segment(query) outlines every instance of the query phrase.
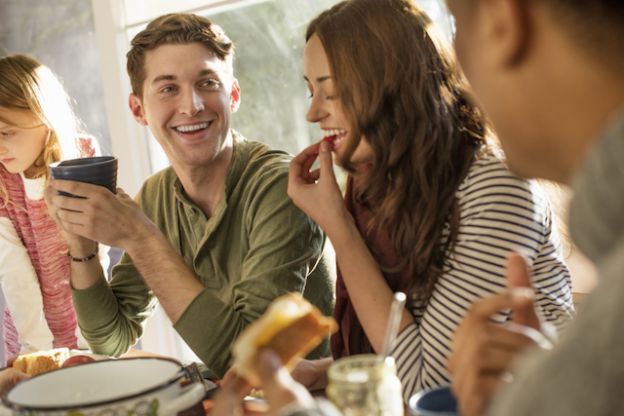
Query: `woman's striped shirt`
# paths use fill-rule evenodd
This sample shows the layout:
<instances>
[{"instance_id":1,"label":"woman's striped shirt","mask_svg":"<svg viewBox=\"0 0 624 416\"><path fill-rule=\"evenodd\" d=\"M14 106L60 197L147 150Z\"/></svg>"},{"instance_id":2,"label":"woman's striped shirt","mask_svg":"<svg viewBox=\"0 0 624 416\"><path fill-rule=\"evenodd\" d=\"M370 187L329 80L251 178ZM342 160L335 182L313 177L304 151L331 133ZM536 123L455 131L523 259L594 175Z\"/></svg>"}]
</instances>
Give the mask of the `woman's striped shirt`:
<instances>
[{"instance_id":1,"label":"woman's striped shirt","mask_svg":"<svg viewBox=\"0 0 624 416\"><path fill-rule=\"evenodd\" d=\"M532 269L532 279L536 292L536 303L539 315L559 329L574 316L570 275L562 257L560 243L546 196L536 182L524 180L514 176L497 156L488 156L474 162L467 176L456 193L460 209L460 221L455 245L445 262L443 274L439 278L429 301L424 308L415 306L411 311L415 320L400 333L393 351L399 377L402 381L405 400L416 391L451 383L446 366L453 334L473 302L488 295L506 290L506 257L513 251L521 252L527 259ZM509 312L497 314L493 319L503 324L511 318Z\"/></svg>"}]
</instances>

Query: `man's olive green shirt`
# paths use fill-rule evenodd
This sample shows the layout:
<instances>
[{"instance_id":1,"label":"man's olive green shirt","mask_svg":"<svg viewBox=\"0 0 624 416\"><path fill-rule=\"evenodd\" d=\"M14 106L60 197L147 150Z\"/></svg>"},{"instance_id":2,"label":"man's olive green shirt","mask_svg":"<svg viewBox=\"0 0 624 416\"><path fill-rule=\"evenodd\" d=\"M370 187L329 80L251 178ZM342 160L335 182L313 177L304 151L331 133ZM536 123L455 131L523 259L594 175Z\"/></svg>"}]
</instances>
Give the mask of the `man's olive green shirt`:
<instances>
[{"instance_id":1,"label":"man's olive green shirt","mask_svg":"<svg viewBox=\"0 0 624 416\"><path fill-rule=\"evenodd\" d=\"M176 330L201 360L220 377L230 365L230 345L243 328L262 314L273 299L288 292L300 292L326 315L331 315L334 299L334 280L324 253L325 236L317 225L293 204L286 194L289 157L286 153L272 150L258 142L246 141L239 137L235 141L232 159L225 183L225 196L210 219L186 197L176 174L172 168L164 169L148 179L137 196L137 200L144 212L159 228L206 288L191 303L175 325ZM134 266L130 257L126 253L114 269L110 285L103 280L88 289L72 291L81 330L94 352L118 356L128 350L142 334L142 323L153 313L157 300ZM310 357L315 358L330 355L326 340ZM171 284L175 285L176 276L170 276Z\"/></svg>"}]
</instances>

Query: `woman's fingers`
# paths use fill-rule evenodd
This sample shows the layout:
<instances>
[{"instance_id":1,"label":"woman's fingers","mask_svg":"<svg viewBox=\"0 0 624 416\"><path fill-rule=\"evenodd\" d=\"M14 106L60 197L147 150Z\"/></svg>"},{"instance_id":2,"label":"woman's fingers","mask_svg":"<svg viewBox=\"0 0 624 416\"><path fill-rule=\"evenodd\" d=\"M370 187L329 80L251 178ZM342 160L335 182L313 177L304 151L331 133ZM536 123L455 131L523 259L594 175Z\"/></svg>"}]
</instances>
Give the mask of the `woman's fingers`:
<instances>
[{"instance_id":1,"label":"woman's fingers","mask_svg":"<svg viewBox=\"0 0 624 416\"><path fill-rule=\"evenodd\" d=\"M330 144L326 142L319 142L308 147L292 159L289 170L289 182L295 184L312 184L319 180L321 176L325 176L329 179L335 182L335 178L333 168L333 158ZM311 170L312 166L319 157L320 159L320 169Z\"/></svg>"},{"instance_id":2,"label":"woman's fingers","mask_svg":"<svg viewBox=\"0 0 624 416\"><path fill-rule=\"evenodd\" d=\"M310 158L316 158L319 152L319 148L320 144L316 143L310 146L309 146L303 150L298 154L291 160L291 166L296 166L300 170L304 163Z\"/></svg>"},{"instance_id":3,"label":"woman's fingers","mask_svg":"<svg viewBox=\"0 0 624 416\"><path fill-rule=\"evenodd\" d=\"M302 184L309 183L308 173L311 167L318 156L318 150L319 144L317 143L305 149L291 160L289 168L289 184Z\"/></svg>"},{"instance_id":4,"label":"woman's fingers","mask_svg":"<svg viewBox=\"0 0 624 416\"><path fill-rule=\"evenodd\" d=\"M333 158L331 150L331 145L326 142L321 142L320 147L320 151L319 155L320 161L320 171L322 176L336 183L336 180L333 169Z\"/></svg>"},{"instance_id":5,"label":"woman's fingers","mask_svg":"<svg viewBox=\"0 0 624 416\"><path fill-rule=\"evenodd\" d=\"M301 176L306 179L309 175L310 170L317 159L319 154L315 153L317 154L312 154L307 157L304 161L301 166Z\"/></svg>"},{"instance_id":6,"label":"woman's fingers","mask_svg":"<svg viewBox=\"0 0 624 416\"><path fill-rule=\"evenodd\" d=\"M314 183L318 181L320 177L321 173L320 169L315 169L315 170L308 172L308 177L309 183Z\"/></svg>"}]
</instances>

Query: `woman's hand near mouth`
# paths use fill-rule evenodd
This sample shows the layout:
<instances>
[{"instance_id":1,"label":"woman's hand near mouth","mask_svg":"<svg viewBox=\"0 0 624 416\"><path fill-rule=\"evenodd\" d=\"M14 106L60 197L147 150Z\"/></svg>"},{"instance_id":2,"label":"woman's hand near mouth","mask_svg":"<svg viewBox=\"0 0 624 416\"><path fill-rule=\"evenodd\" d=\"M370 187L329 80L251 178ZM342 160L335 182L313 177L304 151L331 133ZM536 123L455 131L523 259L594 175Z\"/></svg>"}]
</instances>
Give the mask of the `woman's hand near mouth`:
<instances>
[{"instance_id":1,"label":"woman's hand near mouth","mask_svg":"<svg viewBox=\"0 0 624 416\"><path fill-rule=\"evenodd\" d=\"M331 150L332 145L323 139L320 143L316 143L305 149L291 161L289 172L288 194L296 205L322 227L329 237L343 228L352 219L345 207L342 194L336 180L333 170L333 158ZM310 170L317 158L321 159L319 169Z\"/></svg>"}]
</instances>

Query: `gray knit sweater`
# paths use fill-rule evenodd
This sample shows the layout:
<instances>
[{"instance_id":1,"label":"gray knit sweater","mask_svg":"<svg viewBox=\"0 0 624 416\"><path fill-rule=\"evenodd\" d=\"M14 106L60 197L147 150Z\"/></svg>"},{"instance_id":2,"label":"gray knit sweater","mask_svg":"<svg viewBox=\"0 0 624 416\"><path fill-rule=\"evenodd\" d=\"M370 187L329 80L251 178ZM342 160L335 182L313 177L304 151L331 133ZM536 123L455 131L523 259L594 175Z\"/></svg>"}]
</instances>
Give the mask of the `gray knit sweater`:
<instances>
[{"instance_id":1,"label":"gray knit sweater","mask_svg":"<svg viewBox=\"0 0 624 416\"><path fill-rule=\"evenodd\" d=\"M502 393L490 414L509 416L531 415L566 416L601 416L624 415L624 116L620 115L595 145L573 183L574 196L570 210L570 231L575 244L596 264L599 274L599 285L580 308L577 319L569 327L553 351L529 356L519 365L520 370L513 384Z\"/></svg>"}]
</instances>

